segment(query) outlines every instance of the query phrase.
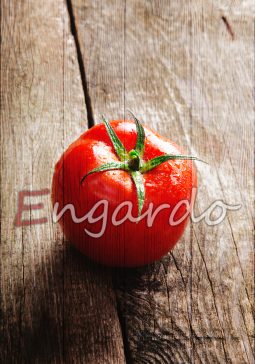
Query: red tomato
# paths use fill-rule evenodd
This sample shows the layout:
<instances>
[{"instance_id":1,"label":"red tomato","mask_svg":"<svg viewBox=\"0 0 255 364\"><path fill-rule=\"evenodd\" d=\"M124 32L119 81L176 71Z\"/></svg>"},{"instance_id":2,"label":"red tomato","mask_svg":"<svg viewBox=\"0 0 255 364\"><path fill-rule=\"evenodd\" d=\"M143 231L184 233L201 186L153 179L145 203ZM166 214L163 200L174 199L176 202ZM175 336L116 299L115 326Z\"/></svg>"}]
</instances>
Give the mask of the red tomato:
<instances>
[{"instance_id":1,"label":"red tomato","mask_svg":"<svg viewBox=\"0 0 255 364\"><path fill-rule=\"evenodd\" d=\"M91 216L99 221L93 222L87 218L79 223L74 222L68 209L59 221L68 241L84 254L97 262L111 266L123 266L130 267L143 265L159 259L172 249L183 233L189 217L186 204L182 204L175 215L174 222L184 216L183 221L174 226L169 224L169 218L178 202L184 200L191 202L192 188L197 186L196 170L191 160L168 160L143 175L145 194L144 204L141 212L142 216L153 203L153 211L161 206L162 210L158 212L151 227L148 226L146 217L137 222L133 222L128 219L116 226L111 220L118 207L120 212L115 216L117 221L125 218L127 213L127 204L120 209L119 205L127 200L132 206L132 217L138 217L138 204L136 187L128 171L122 170L113 170L98 172L87 176L81 184L82 177L95 168L106 163L118 162L119 160L104 124L99 124L82 134L64 153L56 165L52 185L52 204L59 202L58 213L68 204L74 205L75 215L79 218L89 213L98 202L99 206ZM183 152L176 144L145 127L145 139L143 161L148 161L155 157L167 154L179 154ZM136 144L137 134L135 122L118 120L109 122L127 151L132 150ZM107 222L104 229L102 215ZM90 233L101 235L93 238ZM163 208L163 203L171 206ZM104 199L105 204L99 204ZM89 233L85 232L85 228Z\"/></svg>"}]
</instances>

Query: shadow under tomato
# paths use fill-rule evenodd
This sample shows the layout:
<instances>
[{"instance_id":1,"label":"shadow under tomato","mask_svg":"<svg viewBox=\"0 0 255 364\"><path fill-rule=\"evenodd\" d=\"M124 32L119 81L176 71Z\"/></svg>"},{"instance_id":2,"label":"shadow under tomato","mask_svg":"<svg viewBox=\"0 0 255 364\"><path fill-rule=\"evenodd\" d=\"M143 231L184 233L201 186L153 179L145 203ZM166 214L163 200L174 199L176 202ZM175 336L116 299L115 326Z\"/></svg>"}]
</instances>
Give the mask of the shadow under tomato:
<instances>
[{"instance_id":1,"label":"shadow under tomato","mask_svg":"<svg viewBox=\"0 0 255 364\"><path fill-rule=\"evenodd\" d=\"M95 264L67 244L63 244L57 241L53 248L45 259L37 266L35 271L30 267L25 268L24 281L14 282L15 286L12 293L7 299L7 307L2 310L3 332L0 359L2 363L13 362L23 363L74 362L93 362L99 346L101 355L107 356L107 351L116 344L113 332L118 330L118 319L116 311L116 299L112 287L111 269Z\"/></svg>"}]
</instances>

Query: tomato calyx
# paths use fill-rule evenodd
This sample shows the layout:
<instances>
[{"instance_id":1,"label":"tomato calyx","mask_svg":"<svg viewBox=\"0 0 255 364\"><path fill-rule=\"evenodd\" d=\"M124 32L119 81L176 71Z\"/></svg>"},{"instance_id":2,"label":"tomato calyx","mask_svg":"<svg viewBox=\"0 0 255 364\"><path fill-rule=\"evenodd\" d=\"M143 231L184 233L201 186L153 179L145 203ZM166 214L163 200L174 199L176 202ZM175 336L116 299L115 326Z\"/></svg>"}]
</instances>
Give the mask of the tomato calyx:
<instances>
[{"instance_id":1,"label":"tomato calyx","mask_svg":"<svg viewBox=\"0 0 255 364\"><path fill-rule=\"evenodd\" d=\"M145 139L145 132L143 126L131 111L129 111L133 117L136 125L137 137L135 148L128 152L126 150L124 146L116 134L110 123L102 116L103 123L104 123L108 134L114 147L116 153L120 161L106 163L92 170L82 177L80 183L82 184L88 176L94 173L113 170L124 170L129 173L136 187L138 207L138 219L141 215L141 213L145 199L145 189L144 185L143 174L148 172L165 162L169 160L179 159L186 160L194 160L203 161L196 157L188 155L177 155L167 154L156 157L148 161L144 162L142 158L144 153Z\"/></svg>"}]
</instances>

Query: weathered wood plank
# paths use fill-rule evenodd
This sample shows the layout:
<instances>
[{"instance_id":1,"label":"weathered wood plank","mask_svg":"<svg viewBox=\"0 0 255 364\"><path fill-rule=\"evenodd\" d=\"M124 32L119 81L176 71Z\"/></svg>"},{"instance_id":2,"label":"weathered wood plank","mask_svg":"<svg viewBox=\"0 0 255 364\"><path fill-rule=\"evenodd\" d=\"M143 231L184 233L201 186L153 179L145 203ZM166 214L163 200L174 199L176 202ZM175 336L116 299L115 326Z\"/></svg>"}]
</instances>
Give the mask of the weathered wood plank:
<instances>
[{"instance_id":1,"label":"weathered wood plank","mask_svg":"<svg viewBox=\"0 0 255 364\"><path fill-rule=\"evenodd\" d=\"M54 164L71 141L86 129L87 124L83 93L73 38L70 33L68 15L65 2L47 0L39 4L35 1L1 1L1 203L1 338L0 363L60 363L64 362L87 363L124 363L121 333L117 316L115 297L112 289L111 274L91 265L66 246L60 231L51 221L51 205L49 192ZM44 203L43 210L34 211L31 205L29 210L23 213L22 218L30 220L28 226L14 227L14 221L17 210L18 195L21 190L40 191L38 198L32 195L26 197L24 204ZM33 220L40 217L47 217L47 223L33 225Z\"/></svg>"},{"instance_id":2,"label":"weathered wood plank","mask_svg":"<svg viewBox=\"0 0 255 364\"><path fill-rule=\"evenodd\" d=\"M211 164L210 173L212 185L207 187L203 198L198 199L198 209L203 209L206 201L220 199L229 203L242 204L242 208L234 212L229 212L224 222L215 227L209 227L204 224L194 224L192 251L196 264L193 263L192 278L194 283L192 292L193 312L192 319L194 330L201 339L202 346L206 347L206 341L202 337L217 334L222 343L224 355L222 361L227 362L254 363L254 323L252 315L254 302L254 268L252 208L252 202L254 194L254 178L252 173L254 162L254 130L252 90L254 85L253 26L252 9L255 5L251 1L249 6L239 3L228 6L214 2L210 12L201 12L200 2L194 9L194 20L192 30L195 35L192 47L192 75L191 96L185 101L191 105L192 125L192 144L195 149L199 148ZM234 35L230 34L222 19L222 15L228 20ZM200 180L206 179L206 171L201 168ZM204 41L204 34L200 31L201 26L206 29L207 39ZM207 322L208 310L213 323ZM200 276L206 276L207 280L201 280Z\"/></svg>"},{"instance_id":3,"label":"weathered wood plank","mask_svg":"<svg viewBox=\"0 0 255 364\"><path fill-rule=\"evenodd\" d=\"M87 73L88 88L97 122L102 112L112 118L122 117L126 107L131 108L147 124L208 161L210 166L198 165L200 187L195 211L201 212L216 199L223 199L226 203L235 204L243 203L243 207L237 212L229 212L223 223L210 228L203 222L192 226L172 253L152 266L132 271L115 272L121 276L116 283L129 362L146 363L194 363L252 363L254 359L253 353L254 323L252 317L253 291L254 287L252 222L253 172L253 157L254 135L252 91L254 71L252 2L235 2L232 6L229 2L197 1L108 2L73 0L74 12L85 66Z\"/></svg>"}]
</instances>

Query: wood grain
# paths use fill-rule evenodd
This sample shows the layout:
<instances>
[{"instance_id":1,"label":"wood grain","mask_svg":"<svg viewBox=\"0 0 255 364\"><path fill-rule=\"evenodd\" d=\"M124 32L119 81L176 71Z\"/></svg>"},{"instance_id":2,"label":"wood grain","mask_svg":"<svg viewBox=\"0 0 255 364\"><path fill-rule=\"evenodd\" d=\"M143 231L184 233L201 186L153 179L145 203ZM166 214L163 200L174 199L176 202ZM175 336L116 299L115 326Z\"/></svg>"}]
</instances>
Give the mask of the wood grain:
<instances>
[{"instance_id":1,"label":"wood grain","mask_svg":"<svg viewBox=\"0 0 255 364\"><path fill-rule=\"evenodd\" d=\"M51 205L49 195L26 198L28 202L44 201L44 211L31 210L23 215L31 220L44 214L49 219L46 224L14 228L18 194L22 190L34 191L50 188L53 165L67 145L84 130L86 116L83 93L74 41L69 29L67 8L64 2L47 0L39 7L35 1L12 2L2 1L1 6L1 284L1 362L34 363L125 363L254 363L254 324L252 313L254 302L253 206L254 192L254 135L252 90L254 85L254 41L253 22L254 4L250 1L171 1L129 2L72 0L78 39L87 81L86 85L97 122L102 113L111 118L124 117L126 108L130 108L147 124L208 161L210 166L198 165L200 185L196 206L197 215L217 199L233 204L242 203L240 211L229 212L223 223L210 228L203 222L191 225L176 248L159 262L145 268L111 271L93 264L67 246L60 231L50 220ZM112 287L112 277L114 281L118 307ZM123 350L122 334L124 342L126 359Z\"/></svg>"},{"instance_id":2,"label":"wood grain","mask_svg":"<svg viewBox=\"0 0 255 364\"><path fill-rule=\"evenodd\" d=\"M202 222L191 225L176 248L159 262L151 266L131 271L116 271L115 283L128 363L254 363L254 321L252 315L254 300L253 206L254 188L253 164L254 126L252 91L254 83L254 49L253 14L254 6L253 2L205 1L133 1L129 2L72 0L78 35L86 71L87 83L96 122L103 112L109 118L123 117L126 108L133 110L142 121L209 162L209 166L199 164L199 191L195 210L198 215L216 199L231 204L242 204L241 210L228 212L226 219L219 225L211 227ZM231 32L222 17L231 25Z\"/></svg>"},{"instance_id":3,"label":"wood grain","mask_svg":"<svg viewBox=\"0 0 255 364\"><path fill-rule=\"evenodd\" d=\"M51 221L51 205L49 192L54 164L71 141L78 137L87 125L84 98L73 37L69 29L69 20L65 2L58 0L53 2L49 0L40 3L26 0L21 2L13 1L1 1L1 203L1 318L0 335L1 339L0 356L0 363L124 363L122 339L116 308L116 301L112 286L110 273L91 264L67 246L60 231ZM45 195L36 197L30 196L26 197L25 204L44 203L43 210L23 212L23 219L27 218L31 222L31 226L14 227L19 192L23 190L32 191L46 189ZM48 219L47 223L40 225L33 225L33 219L44 216Z\"/></svg>"}]
</instances>

